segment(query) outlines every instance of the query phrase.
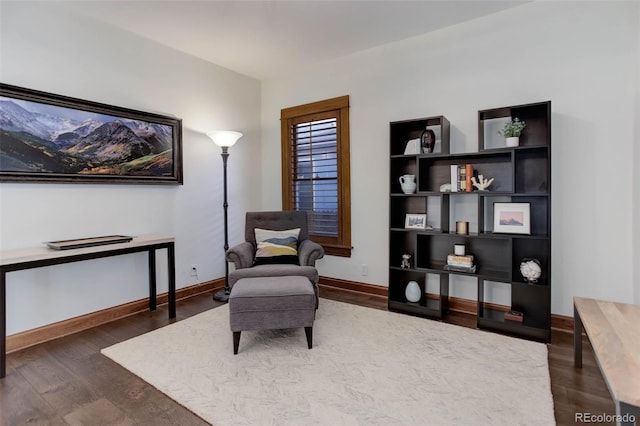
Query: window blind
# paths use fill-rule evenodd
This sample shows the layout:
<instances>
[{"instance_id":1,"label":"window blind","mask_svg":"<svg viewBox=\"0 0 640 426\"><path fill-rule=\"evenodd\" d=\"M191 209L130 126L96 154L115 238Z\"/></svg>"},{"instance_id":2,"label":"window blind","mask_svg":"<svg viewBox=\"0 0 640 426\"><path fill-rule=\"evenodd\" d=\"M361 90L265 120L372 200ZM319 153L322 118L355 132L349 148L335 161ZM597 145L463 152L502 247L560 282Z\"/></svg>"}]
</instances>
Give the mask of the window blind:
<instances>
[{"instance_id":1,"label":"window blind","mask_svg":"<svg viewBox=\"0 0 640 426\"><path fill-rule=\"evenodd\" d=\"M338 155L338 126L337 112L331 111L323 114L316 114L312 117L301 117L291 122L289 138L292 152L290 169L291 173L290 181L292 186L291 191L292 202L296 210L306 211L309 218L310 233L318 236L337 237L339 232Z\"/></svg>"}]
</instances>

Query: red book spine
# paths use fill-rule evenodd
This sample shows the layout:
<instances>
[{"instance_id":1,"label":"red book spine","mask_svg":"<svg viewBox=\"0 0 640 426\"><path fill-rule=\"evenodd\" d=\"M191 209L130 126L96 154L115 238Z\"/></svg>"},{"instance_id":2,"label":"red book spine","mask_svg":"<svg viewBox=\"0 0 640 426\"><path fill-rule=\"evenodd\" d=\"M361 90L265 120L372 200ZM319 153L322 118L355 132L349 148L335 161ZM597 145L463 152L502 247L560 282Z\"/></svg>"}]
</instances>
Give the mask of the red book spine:
<instances>
[{"instance_id":1,"label":"red book spine","mask_svg":"<svg viewBox=\"0 0 640 426\"><path fill-rule=\"evenodd\" d=\"M472 185L471 178L473 174L472 164L466 164L466 191L471 193L472 189Z\"/></svg>"}]
</instances>

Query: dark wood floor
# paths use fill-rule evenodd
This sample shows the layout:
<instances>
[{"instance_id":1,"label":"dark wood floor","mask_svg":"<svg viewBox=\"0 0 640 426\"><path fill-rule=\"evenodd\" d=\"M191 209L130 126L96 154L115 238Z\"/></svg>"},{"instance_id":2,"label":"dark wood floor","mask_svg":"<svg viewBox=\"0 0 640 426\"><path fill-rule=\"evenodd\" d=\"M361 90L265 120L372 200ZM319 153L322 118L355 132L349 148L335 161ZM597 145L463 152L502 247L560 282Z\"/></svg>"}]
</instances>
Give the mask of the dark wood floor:
<instances>
[{"instance_id":1,"label":"dark wood floor","mask_svg":"<svg viewBox=\"0 0 640 426\"><path fill-rule=\"evenodd\" d=\"M165 306L156 311L142 313L14 353L7 356L7 377L0 380L0 425L41 424L46 425L203 425L205 422L134 375L100 354L102 348L169 324ZM573 368L572 334L553 331L553 342L549 347L549 364L556 420L559 425L573 425L576 412L587 412L593 414L615 414L615 408L595 361L589 345L585 344L583 370ZM321 297L386 310L386 299L333 289L321 288ZM178 302L178 321L219 305L211 299L210 293ZM453 314L448 317L447 322L473 327L476 319L469 315Z\"/></svg>"}]
</instances>

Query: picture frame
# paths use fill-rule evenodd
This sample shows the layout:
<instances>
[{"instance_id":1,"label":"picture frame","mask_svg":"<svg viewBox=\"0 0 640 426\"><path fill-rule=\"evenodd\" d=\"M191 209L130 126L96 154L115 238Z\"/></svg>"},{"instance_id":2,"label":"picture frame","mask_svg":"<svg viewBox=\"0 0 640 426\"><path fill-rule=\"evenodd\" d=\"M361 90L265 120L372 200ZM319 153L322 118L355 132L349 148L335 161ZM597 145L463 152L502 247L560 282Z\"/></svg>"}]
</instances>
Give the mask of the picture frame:
<instances>
[{"instance_id":1,"label":"picture frame","mask_svg":"<svg viewBox=\"0 0 640 426\"><path fill-rule=\"evenodd\" d=\"M406 214L405 221L405 229L426 229L426 214Z\"/></svg>"},{"instance_id":2,"label":"picture frame","mask_svg":"<svg viewBox=\"0 0 640 426\"><path fill-rule=\"evenodd\" d=\"M494 220L493 233L499 233L522 234L531 235L530 203L493 202L493 214Z\"/></svg>"},{"instance_id":3,"label":"picture frame","mask_svg":"<svg viewBox=\"0 0 640 426\"><path fill-rule=\"evenodd\" d=\"M172 184L182 184L182 121L178 118L109 105L0 83L0 182L56 182L81 183Z\"/></svg>"}]
</instances>

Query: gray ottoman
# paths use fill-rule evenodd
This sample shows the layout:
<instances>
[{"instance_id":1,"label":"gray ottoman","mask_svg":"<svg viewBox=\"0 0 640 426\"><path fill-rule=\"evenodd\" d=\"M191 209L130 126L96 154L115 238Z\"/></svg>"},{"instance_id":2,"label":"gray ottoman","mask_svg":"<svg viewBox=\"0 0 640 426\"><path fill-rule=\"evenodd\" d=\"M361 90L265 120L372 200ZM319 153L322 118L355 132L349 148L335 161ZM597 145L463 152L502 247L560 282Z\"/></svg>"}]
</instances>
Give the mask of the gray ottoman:
<instances>
[{"instance_id":1,"label":"gray ottoman","mask_svg":"<svg viewBox=\"0 0 640 426\"><path fill-rule=\"evenodd\" d=\"M233 286L228 300L230 315L230 328L233 333L234 349L234 354L238 353L241 332L247 330L282 329L304 327L309 350L312 348L312 328L315 317L316 303L316 295L312 284L308 278L299 276L279 276L274 277L260 277L239 279Z\"/></svg>"}]
</instances>

